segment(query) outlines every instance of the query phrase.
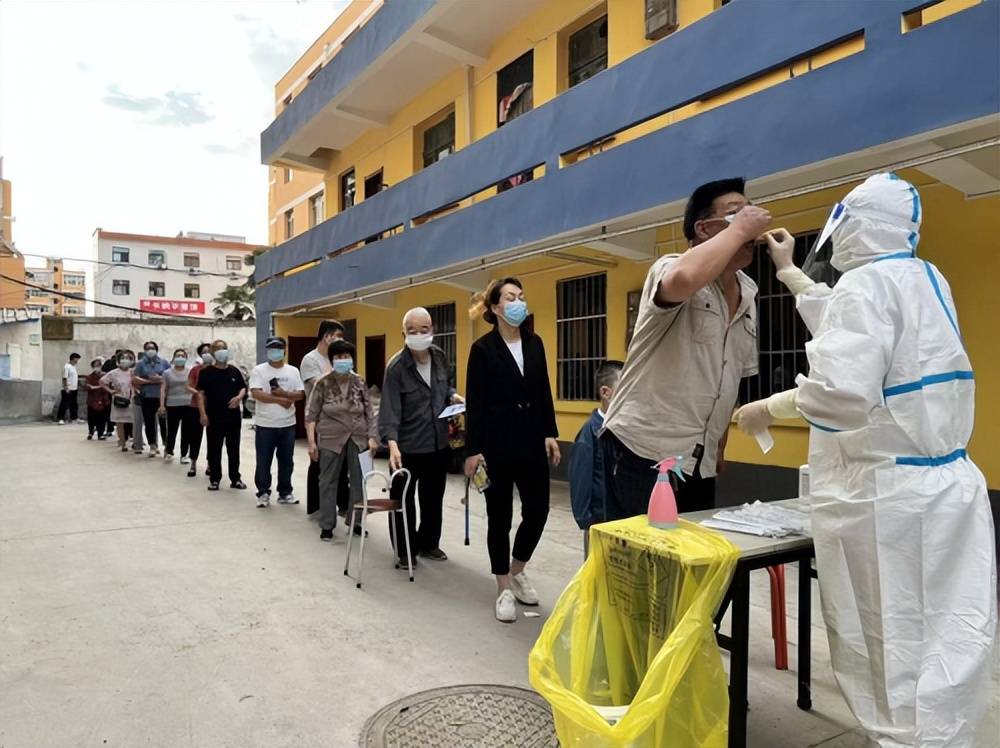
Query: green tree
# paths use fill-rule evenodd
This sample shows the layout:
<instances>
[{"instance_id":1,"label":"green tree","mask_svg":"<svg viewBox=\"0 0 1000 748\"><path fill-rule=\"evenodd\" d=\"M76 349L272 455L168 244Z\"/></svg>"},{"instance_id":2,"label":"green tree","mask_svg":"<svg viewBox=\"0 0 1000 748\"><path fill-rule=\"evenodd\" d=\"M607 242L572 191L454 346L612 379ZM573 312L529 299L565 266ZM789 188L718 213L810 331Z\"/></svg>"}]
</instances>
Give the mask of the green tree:
<instances>
[{"instance_id":1,"label":"green tree","mask_svg":"<svg viewBox=\"0 0 1000 748\"><path fill-rule=\"evenodd\" d=\"M218 296L211 301L215 306L213 311L217 318L237 320L255 320L254 308L255 298L255 289L248 284L237 286L229 286Z\"/></svg>"}]
</instances>

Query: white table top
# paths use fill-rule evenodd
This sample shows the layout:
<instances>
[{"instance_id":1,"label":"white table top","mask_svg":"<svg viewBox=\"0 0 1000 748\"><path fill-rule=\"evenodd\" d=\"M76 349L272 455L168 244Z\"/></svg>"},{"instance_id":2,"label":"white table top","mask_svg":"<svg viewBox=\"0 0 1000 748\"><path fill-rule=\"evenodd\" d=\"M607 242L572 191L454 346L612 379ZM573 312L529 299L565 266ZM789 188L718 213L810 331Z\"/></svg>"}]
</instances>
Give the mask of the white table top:
<instances>
[{"instance_id":1,"label":"white table top","mask_svg":"<svg viewBox=\"0 0 1000 748\"><path fill-rule=\"evenodd\" d=\"M712 529L724 536L740 550L740 560L750 559L766 555L809 548L813 542L811 536L793 535L780 538L764 537L721 530ZM685 520L698 523L713 516L723 508L684 513L679 516ZM789 499L767 503L801 511L809 511L808 500L797 499ZM739 507L727 507L733 509Z\"/></svg>"}]
</instances>

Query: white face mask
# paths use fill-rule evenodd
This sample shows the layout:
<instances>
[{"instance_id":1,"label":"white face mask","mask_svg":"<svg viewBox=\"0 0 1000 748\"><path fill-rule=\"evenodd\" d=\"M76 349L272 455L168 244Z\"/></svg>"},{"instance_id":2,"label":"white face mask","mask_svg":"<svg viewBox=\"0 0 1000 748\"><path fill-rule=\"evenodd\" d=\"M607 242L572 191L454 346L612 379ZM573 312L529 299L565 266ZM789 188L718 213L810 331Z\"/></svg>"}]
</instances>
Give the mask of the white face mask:
<instances>
[{"instance_id":1,"label":"white face mask","mask_svg":"<svg viewBox=\"0 0 1000 748\"><path fill-rule=\"evenodd\" d=\"M434 334L409 334L405 336L405 344L410 350L420 352L428 350L433 344Z\"/></svg>"}]
</instances>

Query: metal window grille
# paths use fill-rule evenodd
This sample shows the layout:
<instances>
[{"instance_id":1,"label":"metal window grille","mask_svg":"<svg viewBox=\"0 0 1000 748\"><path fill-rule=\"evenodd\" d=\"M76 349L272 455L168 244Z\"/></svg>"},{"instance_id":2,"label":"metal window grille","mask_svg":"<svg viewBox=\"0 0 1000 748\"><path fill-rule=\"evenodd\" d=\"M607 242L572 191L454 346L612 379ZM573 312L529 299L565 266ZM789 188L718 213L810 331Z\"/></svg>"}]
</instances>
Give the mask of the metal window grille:
<instances>
[{"instance_id":1,"label":"metal window grille","mask_svg":"<svg viewBox=\"0 0 1000 748\"><path fill-rule=\"evenodd\" d=\"M571 35L569 39L569 87L572 87L607 68L608 52L608 16L603 16Z\"/></svg>"},{"instance_id":2,"label":"metal window grille","mask_svg":"<svg viewBox=\"0 0 1000 748\"><path fill-rule=\"evenodd\" d=\"M596 400L595 378L596 371L607 355L607 275L602 273L558 282L557 287L557 380L558 398L562 400Z\"/></svg>"},{"instance_id":3,"label":"metal window grille","mask_svg":"<svg viewBox=\"0 0 1000 748\"><path fill-rule=\"evenodd\" d=\"M445 352L453 374L457 363L456 306L454 302L428 307L427 310L431 317L434 328L434 343Z\"/></svg>"},{"instance_id":4,"label":"metal window grille","mask_svg":"<svg viewBox=\"0 0 1000 748\"><path fill-rule=\"evenodd\" d=\"M200 288L198 284L184 284L184 297L191 299L196 299L200 298Z\"/></svg>"},{"instance_id":5,"label":"metal window grille","mask_svg":"<svg viewBox=\"0 0 1000 748\"><path fill-rule=\"evenodd\" d=\"M183 256L183 261L184 267L191 268L200 268L200 256L195 253L185 253Z\"/></svg>"},{"instance_id":6,"label":"metal window grille","mask_svg":"<svg viewBox=\"0 0 1000 748\"><path fill-rule=\"evenodd\" d=\"M112 291L113 295L130 295L130 282L126 280L113 280Z\"/></svg>"},{"instance_id":7,"label":"metal window grille","mask_svg":"<svg viewBox=\"0 0 1000 748\"><path fill-rule=\"evenodd\" d=\"M120 247L112 247L112 262L119 263L129 263L129 249Z\"/></svg>"},{"instance_id":8,"label":"metal window grille","mask_svg":"<svg viewBox=\"0 0 1000 748\"><path fill-rule=\"evenodd\" d=\"M740 391L740 402L745 403L764 398L792 387L798 374L809 372L805 344L811 337L807 328L797 313L794 297L775 277L775 268L766 250L758 249L753 263L745 271L758 285L758 323L759 375L742 380ZM810 248L818 237L818 231L796 236L794 258L795 264L801 267Z\"/></svg>"},{"instance_id":9,"label":"metal window grille","mask_svg":"<svg viewBox=\"0 0 1000 748\"><path fill-rule=\"evenodd\" d=\"M226 269L232 271L237 271L241 270L243 265L243 261L241 257L226 257Z\"/></svg>"},{"instance_id":10,"label":"metal window grille","mask_svg":"<svg viewBox=\"0 0 1000 748\"><path fill-rule=\"evenodd\" d=\"M165 284L162 282L149 282L148 289L150 297L165 297Z\"/></svg>"}]
</instances>

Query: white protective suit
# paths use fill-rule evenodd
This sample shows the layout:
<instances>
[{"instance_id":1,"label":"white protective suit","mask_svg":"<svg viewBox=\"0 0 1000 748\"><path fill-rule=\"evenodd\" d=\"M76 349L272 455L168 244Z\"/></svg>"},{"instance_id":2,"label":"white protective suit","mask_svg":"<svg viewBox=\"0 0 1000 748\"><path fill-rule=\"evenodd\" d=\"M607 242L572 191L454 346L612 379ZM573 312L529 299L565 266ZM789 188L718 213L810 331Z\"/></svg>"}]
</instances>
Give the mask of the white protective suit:
<instances>
[{"instance_id":1,"label":"white protective suit","mask_svg":"<svg viewBox=\"0 0 1000 748\"><path fill-rule=\"evenodd\" d=\"M795 408L812 426L810 440L812 519L819 580L835 675L856 718L881 748L902 746L988 748L975 734L989 705L997 698L990 681L997 624L996 542L984 477L966 453L974 422L974 376L961 337L950 287L933 265L915 257L921 216L920 196L911 185L891 174L877 174L852 191L831 215L834 267L845 273L832 290L824 284L797 290L798 309L815 336L807 345L810 375L800 375L793 395ZM1000 735L988 746L1000 746Z\"/></svg>"}]
</instances>

